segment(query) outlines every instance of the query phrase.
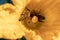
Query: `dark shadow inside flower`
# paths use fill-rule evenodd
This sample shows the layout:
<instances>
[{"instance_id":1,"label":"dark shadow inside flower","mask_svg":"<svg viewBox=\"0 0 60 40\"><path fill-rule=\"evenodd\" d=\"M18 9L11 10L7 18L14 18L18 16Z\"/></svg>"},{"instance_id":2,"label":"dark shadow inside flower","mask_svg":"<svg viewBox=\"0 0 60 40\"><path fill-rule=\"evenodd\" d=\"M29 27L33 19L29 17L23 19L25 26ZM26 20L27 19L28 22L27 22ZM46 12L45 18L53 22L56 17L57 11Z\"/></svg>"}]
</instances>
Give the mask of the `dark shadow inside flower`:
<instances>
[{"instance_id":1,"label":"dark shadow inside flower","mask_svg":"<svg viewBox=\"0 0 60 40\"><path fill-rule=\"evenodd\" d=\"M6 40L8 39L2 38L0 38L0 40Z\"/></svg>"},{"instance_id":2,"label":"dark shadow inside flower","mask_svg":"<svg viewBox=\"0 0 60 40\"><path fill-rule=\"evenodd\" d=\"M27 39L23 36L22 38L18 38L17 40L25 40Z\"/></svg>"}]
</instances>

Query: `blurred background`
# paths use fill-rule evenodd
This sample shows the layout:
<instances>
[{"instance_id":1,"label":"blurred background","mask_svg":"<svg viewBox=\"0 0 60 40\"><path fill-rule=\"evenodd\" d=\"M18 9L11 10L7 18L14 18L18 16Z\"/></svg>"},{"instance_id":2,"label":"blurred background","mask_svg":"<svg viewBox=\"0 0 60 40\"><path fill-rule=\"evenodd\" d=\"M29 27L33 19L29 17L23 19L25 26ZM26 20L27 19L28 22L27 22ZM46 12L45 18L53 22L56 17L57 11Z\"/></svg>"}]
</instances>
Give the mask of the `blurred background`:
<instances>
[{"instance_id":1,"label":"blurred background","mask_svg":"<svg viewBox=\"0 0 60 40\"><path fill-rule=\"evenodd\" d=\"M3 4L7 3L11 3L12 5L12 1L10 0L0 0L0 5Z\"/></svg>"}]
</instances>

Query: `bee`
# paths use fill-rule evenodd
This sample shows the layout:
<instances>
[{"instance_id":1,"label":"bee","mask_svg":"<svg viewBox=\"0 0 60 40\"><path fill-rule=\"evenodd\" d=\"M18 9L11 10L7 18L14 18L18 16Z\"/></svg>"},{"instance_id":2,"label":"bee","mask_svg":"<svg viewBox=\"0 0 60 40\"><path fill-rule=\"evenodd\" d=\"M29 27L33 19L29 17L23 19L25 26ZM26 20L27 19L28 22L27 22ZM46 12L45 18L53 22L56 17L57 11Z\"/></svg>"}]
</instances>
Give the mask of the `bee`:
<instances>
[{"instance_id":1,"label":"bee","mask_svg":"<svg viewBox=\"0 0 60 40\"><path fill-rule=\"evenodd\" d=\"M40 16L40 12L36 10L31 10L27 8L26 8L21 15L21 17L19 21L23 22L23 23L26 27L30 29L31 27L31 29L34 28L35 28L39 25L40 28L42 22L45 22L42 20L45 20L45 17L41 15Z\"/></svg>"},{"instance_id":2,"label":"bee","mask_svg":"<svg viewBox=\"0 0 60 40\"><path fill-rule=\"evenodd\" d=\"M41 12L38 12L35 10L30 11L27 7L21 15L21 19L19 20L23 20L22 21L28 17L31 17L32 20L35 19L35 22L37 19L37 23L39 21L40 22L44 22L42 21L46 18L43 16L38 14ZM33 22L34 21L32 21L32 22Z\"/></svg>"}]
</instances>

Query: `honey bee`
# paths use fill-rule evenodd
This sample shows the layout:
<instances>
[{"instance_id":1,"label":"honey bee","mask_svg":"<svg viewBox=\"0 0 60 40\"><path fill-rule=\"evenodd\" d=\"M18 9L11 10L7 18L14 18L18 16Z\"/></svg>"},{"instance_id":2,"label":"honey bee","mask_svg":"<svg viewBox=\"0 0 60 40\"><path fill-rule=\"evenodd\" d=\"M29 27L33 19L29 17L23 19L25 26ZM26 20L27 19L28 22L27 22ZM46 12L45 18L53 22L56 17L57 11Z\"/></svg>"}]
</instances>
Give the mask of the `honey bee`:
<instances>
[{"instance_id":1,"label":"honey bee","mask_svg":"<svg viewBox=\"0 0 60 40\"><path fill-rule=\"evenodd\" d=\"M31 17L33 20L34 15L35 16L37 17L39 22L43 22L41 21L45 19L45 17L41 15L40 16L38 11L37 13L35 10L30 11L27 7L21 15L21 20L23 20L27 18L27 17Z\"/></svg>"},{"instance_id":2,"label":"honey bee","mask_svg":"<svg viewBox=\"0 0 60 40\"><path fill-rule=\"evenodd\" d=\"M41 13L35 10L33 10L31 11L30 9L26 8L21 15L20 21L23 21L23 23L31 28L36 27L37 27L39 23L43 22L44 19L45 21L45 17L39 14ZM32 26L34 27L31 27Z\"/></svg>"}]
</instances>

